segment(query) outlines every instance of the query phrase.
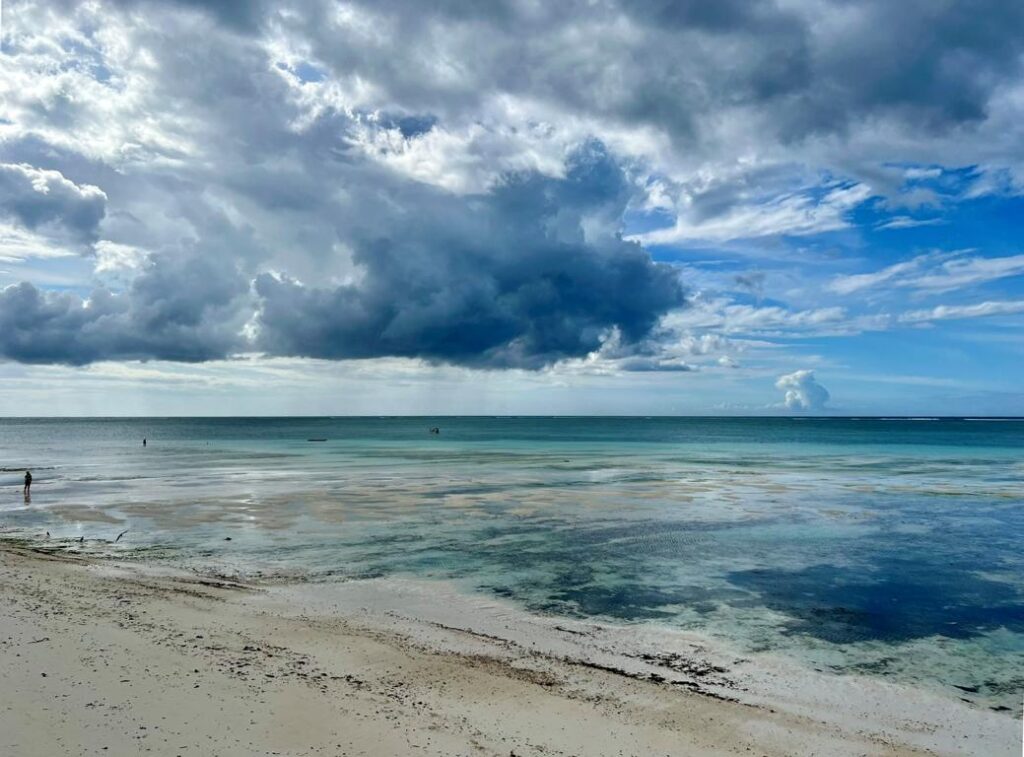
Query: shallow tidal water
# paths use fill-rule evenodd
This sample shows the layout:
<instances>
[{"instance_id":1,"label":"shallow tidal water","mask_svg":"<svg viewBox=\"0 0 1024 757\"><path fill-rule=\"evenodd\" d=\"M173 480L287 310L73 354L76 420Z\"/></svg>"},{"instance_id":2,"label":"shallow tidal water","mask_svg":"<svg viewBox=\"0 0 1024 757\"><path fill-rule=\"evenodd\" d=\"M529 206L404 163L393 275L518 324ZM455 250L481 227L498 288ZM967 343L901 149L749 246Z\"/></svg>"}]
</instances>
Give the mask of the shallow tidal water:
<instances>
[{"instance_id":1,"label":"shallow tidal water","mask_svg":"<svg viewBox=\"0 0 1024 757\"><path fill-rule=\"evenodd\" d=\"M299 418L291 419L0 419L0 526L5 537L37 539L71 550L158 561L240 575L326 581L388 576L444 581L469 594L495 595L531 612L700 632L748 652L771 651L818 669L914 683L986 706L1020 711L1024 671L1024 424L1018 420L787 418ZM19 488L25 466L35 477L31 504L24 503Z\"/></svg>"}]
</instances>

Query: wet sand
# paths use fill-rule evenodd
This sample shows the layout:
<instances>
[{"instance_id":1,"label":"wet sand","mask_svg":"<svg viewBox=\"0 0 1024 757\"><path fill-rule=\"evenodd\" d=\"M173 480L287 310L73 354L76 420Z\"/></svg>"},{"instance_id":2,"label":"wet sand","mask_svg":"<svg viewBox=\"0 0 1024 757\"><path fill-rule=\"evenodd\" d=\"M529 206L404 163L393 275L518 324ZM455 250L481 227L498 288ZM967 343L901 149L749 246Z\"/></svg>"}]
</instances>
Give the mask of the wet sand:
<instances>
[{"instance_id":1,"label":"wet sand","mask_svg":"<svg viewBox=\"0 0 1024 757\"><path fill-rule=\"evenodd\" d=\"M455 597L434 595L434 616L405 617L400 593L377 601L375 585L246 586L224 580L35 552L21 547L0 544L0 584L5 610L0 621L3 685L0 689L0 753L7 755L572 755L1019 754L1020 724L1012 718L863 679L791 678L784 670L678 654L633 659L613 656L611 631L549 619L528 622L492 610L463 625ZM587 654L565 653L575 638L586 638Z\"/></svg>"}]
</instances>

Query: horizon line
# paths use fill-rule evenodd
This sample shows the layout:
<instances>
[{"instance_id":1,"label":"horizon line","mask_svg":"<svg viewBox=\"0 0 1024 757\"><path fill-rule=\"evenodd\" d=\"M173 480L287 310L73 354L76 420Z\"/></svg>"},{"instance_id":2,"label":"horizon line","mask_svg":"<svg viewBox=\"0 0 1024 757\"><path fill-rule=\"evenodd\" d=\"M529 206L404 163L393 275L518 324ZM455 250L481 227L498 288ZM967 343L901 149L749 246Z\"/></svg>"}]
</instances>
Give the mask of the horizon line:
<instances>
[{"instance_id":1,"label":"horizon line","mask_svg":"<svg viewBox=\"0 0 1024 757\"><path fill-rule=\"evenodd\" d=\"M286 415L282 414L270 415L23 415L0 415L0 421L23 420L221 420L242 419L265 420L300 419L329 419L333 420L358 419L450 418L455 419L645 419L779 419L809 420L814 419L862 420L1024 420L1024 416L975 414L969 415L931 415L925 414L903 415L886 414L882 415L867 414L845 415L817 414L792 414L724 415L702 414L675 415L669 414L443 414L418 413L414 414L334 414L318 415L308 414Z\"/></svg>"}]
</instances>

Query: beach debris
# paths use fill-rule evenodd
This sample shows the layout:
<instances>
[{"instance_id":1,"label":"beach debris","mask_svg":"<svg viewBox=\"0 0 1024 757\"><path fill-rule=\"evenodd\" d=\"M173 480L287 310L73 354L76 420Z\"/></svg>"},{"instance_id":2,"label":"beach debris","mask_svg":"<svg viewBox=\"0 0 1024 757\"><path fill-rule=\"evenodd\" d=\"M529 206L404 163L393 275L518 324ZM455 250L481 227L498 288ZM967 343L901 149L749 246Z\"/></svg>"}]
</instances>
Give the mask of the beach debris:
<instances>
[{"instance_id":1,"label":"beach debris","mask_svg":"<svg viewBox=\"0 0 1024 757\"><path fill-rule=\"evenodd\" d=\"M226 537L225 536L224 541L232 541L232 537Z\"/></svg>"},{"instance_id":2,"label":"beach debris","mask_svg":"<svg viewBox=\"0 0 1024 757\"><path fill-rule=\"evenodd\" d=\"M32 641L28 642L29 644L33 644L45 642L50 640L49 637L42 637L42 638L32 640Z\"/></svg>"},{"instance_id":3,"label":"beach debris","mask_svg":"<svg viewBox=\"0 0 1024 757\"><path fill-rule=\"evenodd\" d=\"M128 533L128 529L125 530L118 534L114 541L115 543L119 542L122 537L127 533Z\"/></svg>"}]
</instances>

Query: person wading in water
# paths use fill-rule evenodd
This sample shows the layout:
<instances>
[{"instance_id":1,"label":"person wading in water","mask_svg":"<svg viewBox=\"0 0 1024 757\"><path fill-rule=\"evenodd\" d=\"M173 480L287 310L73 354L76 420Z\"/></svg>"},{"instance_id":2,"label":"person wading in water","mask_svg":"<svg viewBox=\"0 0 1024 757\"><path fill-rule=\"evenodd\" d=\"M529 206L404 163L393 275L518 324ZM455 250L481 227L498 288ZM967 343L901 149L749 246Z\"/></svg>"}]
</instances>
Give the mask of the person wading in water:
<instances>
[{"instance_id":1,"label":"person wading in water","mask_svg":"<svg viewBox=\"0 0 1024 757\"><path fill-rule=\"evenodd\" d=\"M32 483L32 475L30 471L26 470L24 481L24 496L26 500L30 499L31 495L30 491Z\"/></svg>"}]
</instances>

